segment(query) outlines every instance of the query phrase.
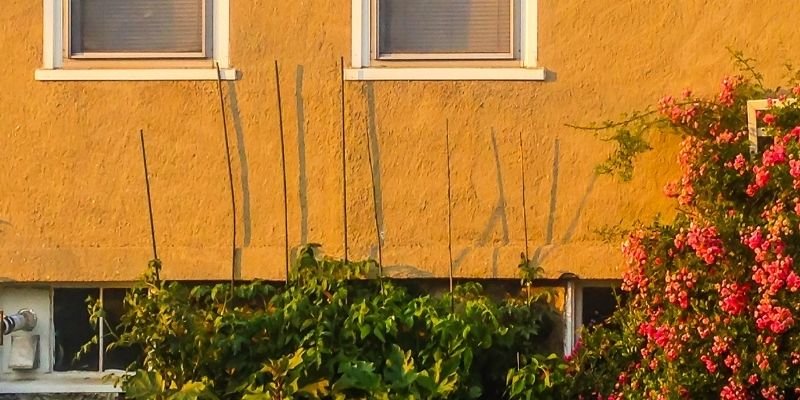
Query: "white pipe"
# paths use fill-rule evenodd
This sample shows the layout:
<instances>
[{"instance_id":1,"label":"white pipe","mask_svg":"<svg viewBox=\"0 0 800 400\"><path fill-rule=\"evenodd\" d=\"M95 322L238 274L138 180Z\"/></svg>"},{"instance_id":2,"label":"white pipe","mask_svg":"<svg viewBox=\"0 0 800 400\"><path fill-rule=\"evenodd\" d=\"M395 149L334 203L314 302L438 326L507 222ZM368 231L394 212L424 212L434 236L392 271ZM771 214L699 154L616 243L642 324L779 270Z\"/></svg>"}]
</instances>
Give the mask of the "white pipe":
<instances>
[{"instance_id":1,"label":"white pipe","mask_svg":"<svg viewBox=\"0 0 800 400\"><path fill-rule=\"evenodd\" d=\"M29 309L22 309L18 313L5 316L2 321L2 328L0 330L3 334L7 335L13 332L22 330L27 331L31 331L36 327L37 321L36 313Z\"/></svg>"}]
</instances>

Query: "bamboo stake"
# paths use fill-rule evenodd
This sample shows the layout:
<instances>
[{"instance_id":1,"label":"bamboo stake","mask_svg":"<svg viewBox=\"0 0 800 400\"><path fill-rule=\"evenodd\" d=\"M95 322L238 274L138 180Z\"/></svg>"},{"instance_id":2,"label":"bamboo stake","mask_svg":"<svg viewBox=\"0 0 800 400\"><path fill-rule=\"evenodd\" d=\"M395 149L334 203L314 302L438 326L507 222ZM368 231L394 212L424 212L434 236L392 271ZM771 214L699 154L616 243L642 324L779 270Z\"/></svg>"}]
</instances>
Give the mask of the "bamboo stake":
<instances>
[{"instance_id":1,"label":"bamboo stake","mask_svg":"<svg viewBox=\"0 0 800 400\"><path fill-rule=\"evenodd\" d=\"M447 191L448 213L447 223L448 227L448 244L449 266L449 288L451 296L451 309L454 309L454 299L453 295L454 289L454 277L453 279L454 272L452 244L452 196L451 173L450 145L449 142L449 120L445 120L445 127L446 150L447 170Z\"/></svg>"},{"instance_id":2,"label":"bamboo stake","mask_svg":"<svg viewBox=\"0 0 800 400\"><path fill-rule=\"evenodd\" d=\"M147 200L149 216L150 229L153 258L154 261L158 261L157 246L155 234L154 218L152 206L152 201L150 184L148 167L143 129L140 129L140 139L145 179ZM160 281L160 263L156 262L155 277L157 281Z\"/></svg>"},{"instance_id":3,"label":"bamboo stake","mask_svg":"<svg viewBox=\"0 0 800 400\"><path fill-rule=\"evenodd\" d=\"M288 220L288 205L287 182L287 175L285 149L285 139L283 119L282 104L278 61L276 59L274 63L275 69L275 77L278 109L281 152L282 185L283 193L284 223L284 239L285 261L285 266L286 282L288 285L289 279L289 268L290 263L289 256L289 243Z\"/></svg>"},{"instance_id":4,"label":"bamboo stake","mask_svg":"<svg viewBox=\"0 0 800 400\"><path fill-rule=\"evenodd\" d=\"M342 196L343 218L343 232L344 262L348 264L348 235L347 198L347 188L346 137L346 130L345 109L346 105L345 90L345 82L344 73L345 69L344 62L344 57L340 57L340 91L341 113L341 157L342 179Z\"/></svg>"}]
</instances>

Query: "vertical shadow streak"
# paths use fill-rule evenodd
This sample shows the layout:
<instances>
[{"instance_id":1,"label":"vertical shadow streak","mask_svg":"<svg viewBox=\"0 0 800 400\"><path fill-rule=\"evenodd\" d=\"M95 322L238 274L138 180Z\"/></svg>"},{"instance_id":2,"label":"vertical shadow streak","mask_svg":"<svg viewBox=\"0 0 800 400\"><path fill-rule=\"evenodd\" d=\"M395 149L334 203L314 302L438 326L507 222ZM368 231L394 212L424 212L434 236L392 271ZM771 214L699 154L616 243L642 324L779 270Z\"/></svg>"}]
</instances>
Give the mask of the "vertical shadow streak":
<instances>
[{"instance_id":1,"label":"vertical shadow streak","mask_svg":"<svg viewBox=\"0 0 800 400\"><path fill-rule=\"evenodd\" d=\"M243 128L238 101L238 97L234 80L227 82L230 101L231 114L233 119L235 132L237 141L236 146L240 162L240 178L242 190L242 201L244 229L243 240L243 247L248 247L251 240L251 233L252 229L249 178L249 167Z\"/></svg>"},{"instance_id":2,"label":"vertical shadow streak","mask_svg":"<svg viewBox=\"0 0 800 400\"><path fill-rule=\"evenodd\" d=\"M305 140L306 134L303 91L304 68L303 65L297 65L296 76L295 92L297 116L297 136L298 156L299 172L298 183L300 214L300 227L301 233L300 244L306 244L308 240L308 184L306 160L306 147Z\"/></svg>"},{"instance_id":3,"label":"vertical shadow streak","mask_svg":"<svg viewBox=\"0 0 800 400\"><path fill-rule=\"evenodd\" d=\"M381 246L384 244L384 217L382 196L381 165L381 150L378 135L376 105L373 82L366 82L365 89L368 109L367 112L367 129L369 140L369 147L372 154L372 179L375 186L375 211L377 215L379 231L378 234ZM376 249L371 251L372 254Z\"/></svg>"}]
</instances>

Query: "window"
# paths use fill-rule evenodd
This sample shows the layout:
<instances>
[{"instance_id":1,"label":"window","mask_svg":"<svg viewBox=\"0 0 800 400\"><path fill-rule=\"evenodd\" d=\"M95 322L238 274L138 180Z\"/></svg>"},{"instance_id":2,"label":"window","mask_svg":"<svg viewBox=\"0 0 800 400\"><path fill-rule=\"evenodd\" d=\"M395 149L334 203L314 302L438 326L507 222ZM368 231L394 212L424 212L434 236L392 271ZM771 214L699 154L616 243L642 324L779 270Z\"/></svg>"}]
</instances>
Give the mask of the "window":
<instances>
[{"instance_id":1,"label":"window","mask_svg":"<svg viewBox=\"0 0 800 400\"><path fill-rule=\"evenodd\" d=\"M40 80L190 80L217 79L216 64L220 66L222 79L235 79L236 71L229 68L228 49L228 30L229 0L44 0L44 56L42 69L37 70L36 78Z\"/></svg>"},{"instance_id":2,"label":"window","mask_svg":"<svg viewBox=\"0 0 800 400\"><path fill-rule=\"evenodd\" d=\"M514 22L514 12L511 0L378 0L373 39L375 50L373 56L381 60L404 59L432 60L443 59L515 59Z\"/></svg>"},{"instance_id":3,"label":"window","mask_svg":"<svg viewBox=\"0 0 800 400\"><path fill-rule=\"evenodd\" d=\"M789 98L784 101L763 99L761 100L748 100L747 105L748 130L750 145L750 150L751 156L755 156L761 153L774 143L773 137L766 133L764 129L758 126L759 120L759 113L769 110L771 107L782 107L786 104L793 104L798 100L794 98Z\"/></svg>"},{"instance_id":4,"label":"window","mask_svg":"<svg viewBox=\"0 0 800 400\"><path fill-rule=\"evenodd\" d=\"M567 282L565 311L564 315L565 327L564 354L571 354L578 339L580 333L583 328L604 323L614 312L618 305L617 300L619 283L615 281L571 280Z\"/></svg>"},{"instance_id":5,"label":"window","mask_svg":"<svg viewBox=\"0 0 800 400\"><path fill-rule=\"evenodd\" d=\"M138 351L130 348L108 349L109 345L115 341L115 335L108 331L119 324L123 309L123 300L127 289L95 288L55 288L53 292L53 325L55 336L53 352L53 371L92 371L123 370L139 356ZM96 299L102 298L102 303L105 314L98 326L91 325L86 301L89 297ZM98 344L91 346L87 352L81 352L81 347L93 340Z\"/></svg>"},{"instance_id":6,"label":"window","mask_svg":"<svg viewBox=\"0 0 800 400\"><path fill-rule=\"evenodd\" d=\"M346 72L346 79L356 80L544 80L544 70L536 65L536 35L537 0L353 0L353 17L352 68Z\"/></svg>"}]
</instances>

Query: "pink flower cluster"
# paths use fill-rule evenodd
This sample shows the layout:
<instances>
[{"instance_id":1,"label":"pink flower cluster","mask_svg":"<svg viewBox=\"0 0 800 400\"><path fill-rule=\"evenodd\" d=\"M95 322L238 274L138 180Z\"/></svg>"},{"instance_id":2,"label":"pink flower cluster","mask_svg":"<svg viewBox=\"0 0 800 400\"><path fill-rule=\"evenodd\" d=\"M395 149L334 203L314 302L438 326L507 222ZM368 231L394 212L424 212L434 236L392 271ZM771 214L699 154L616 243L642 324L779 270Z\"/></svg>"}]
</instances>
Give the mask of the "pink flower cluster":
<instances>
[{"instance_id":1,"label":"pink flower cluster","mask_svg":"<svg viewBox=\"0 0 800 400\"><path fill-rule=\"evenodd\" d=\"M707 265L713 265L724 254L723 246L716 227L712 226L701 226L692 222L686 235L686 242Z\"/></svg>"},{"instance_id":2,"label":"pink flower cluster","mask_svg":"<svg viewBox=\"0 0 800 400\"><path fill-rule=\"evenodd\" d=\"M722 85L721 91L719 95L719 102L723 105L729 107L733 105L735 101L735 92L738 87L743 83L743 78L736 76L738 77L730 77L726 78L722 81Z\"/></svg>"},{"instance_id":3,"label":"pink flower cluster","mask_svg":"<svg viewBox=\"0 0 800 400\"><path fill-rule=\"evenodd\" d=\"M637 360L623 366L607 399L640 398L652 399L665 398L706 398L707 393L692 393L677 386L652 387L653 382L679 382L683 379L699 379L699 387L715 386L720 399L774 399L793 398L789 391L796 385L793 368L800 367L800 342L794 314L800 312L800 268L793 263L800 249L800 126L783 126L800 114L800 102L793 103L784 96L768 102L771 108L758 116L759 122L775 140L773 144L757 156L750 156L747 140L745 104L746 96L753 92L741 77L724 79L718 98L709 102L701 101L688 92L681 98L664 97L659 103L659 112L683 134L679 157L681 176L663 188L667 196L676 198L681 206L677 222L634 231L622 247L628 269L623 276L623 289L632 293L628 300L631 314L623 333L636 338L629 343L636 343ZM792 88L794 95L800 97L799 85ZM695 377L713 374L710 379Z\"/></svg>"},{"instance_id":4,"label":"pink flower cluster","mask_svg":"<svg viewBox=\"0 0 800 400\"><path fill-rule=\"evenodd\" d=\"M742 284L725 280L716 286L720 296L719 305L722 310L730 315L737 316L744 312L747 306L751 289L749 284Z\"/></svg>"},{"instance_id":5,"label":"pink flower cluster","mask_svg":"<svg viewBox=\"0 0 800 400\"><path fill-rule=\"evenodd\" d=\"M756 325L759 330L768 330L775 334L781 334L785 332L794 325L794 320L791 312L787 307L776 306L769 302L762 302L757 307L754 315L756 318Z\"/></svg>"},{"instance_id":6,"label":"pink flower cluster","mask_svg":"<svg viewBox=\"0 0 800 400\"><path fill-rule=\"evenodd\" d=\"M668 302L676 305L682 309L687 309L689 305L689 293L688 291L694 288L697 282L697 277L685 267L680 269L680 270L673 274L667 273L665 279L666 283L665 296Z\"/></svg>"}]
</instances>

